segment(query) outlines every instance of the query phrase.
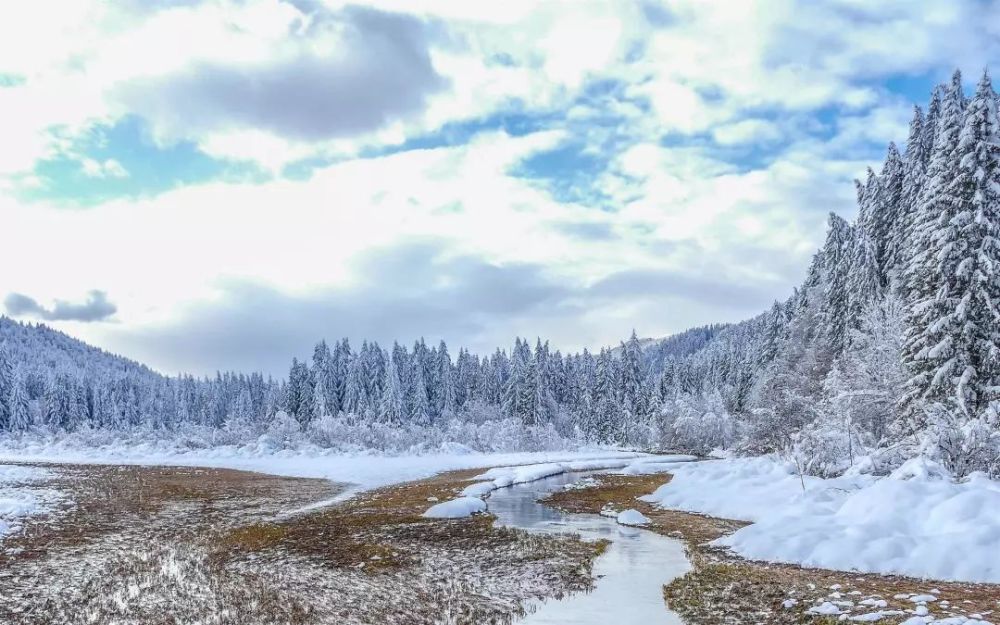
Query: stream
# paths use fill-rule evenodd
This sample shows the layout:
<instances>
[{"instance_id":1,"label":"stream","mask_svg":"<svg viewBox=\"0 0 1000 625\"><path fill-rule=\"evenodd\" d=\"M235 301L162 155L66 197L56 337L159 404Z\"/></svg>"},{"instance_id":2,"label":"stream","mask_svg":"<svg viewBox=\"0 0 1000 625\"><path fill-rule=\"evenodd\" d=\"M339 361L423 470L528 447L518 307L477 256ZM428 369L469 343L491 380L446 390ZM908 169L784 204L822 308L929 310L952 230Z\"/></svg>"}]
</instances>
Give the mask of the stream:
<instances>
[{"instance_id":1,"label":"stream","mask_svg":"<svg viewBox=\"0 0 1000 625\"><path fill-rule=\"evenodd\" d=\"M587 540L606 539L612 541L607 551L598 558L594 567L596 586L592 592L571 594L561 599L534 603L528 608L535 610L517 623L536 625L548 624L681 625L681 618L664 606L662 586L690 570L682 542L649 531L620 525L612 518L589 514L567 514L537 503L537 499L586 477L589 473L566 473L541 480L500 489L493 492L487 502L489 511L496 516L500 524L537 533L575 533Z\"/></svg>"}]
</instances>

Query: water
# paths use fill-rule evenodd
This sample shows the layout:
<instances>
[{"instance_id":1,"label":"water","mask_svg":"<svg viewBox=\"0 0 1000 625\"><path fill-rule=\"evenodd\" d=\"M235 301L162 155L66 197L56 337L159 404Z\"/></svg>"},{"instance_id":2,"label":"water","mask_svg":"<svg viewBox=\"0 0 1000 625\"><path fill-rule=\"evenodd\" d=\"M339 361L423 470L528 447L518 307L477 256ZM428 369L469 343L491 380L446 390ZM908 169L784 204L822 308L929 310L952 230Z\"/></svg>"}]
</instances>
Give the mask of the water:
<instances>
[{"instance_id":1,"label":"water","mask_svg":"<svg viewBox=\"0 0 1000 625\"><path fill-rule=\"evenodd\" d=\"M539 533L575 533L588 540L607 539L613 541L608 549L595 563L596 588L590 593L576 593L561 599L536 604L537 610L518 622L533 625L583 625L590 624L613 625L678 625L683 622L676 614L666 609L662 595L663 585L691 570L681 542L648 531L619 525L614 519L595 515L566 514L537 503L536 499L582 478L586 474L564 474L494 491L488 500L488 508L501 524Z\"/></svg>"}]
</instances>

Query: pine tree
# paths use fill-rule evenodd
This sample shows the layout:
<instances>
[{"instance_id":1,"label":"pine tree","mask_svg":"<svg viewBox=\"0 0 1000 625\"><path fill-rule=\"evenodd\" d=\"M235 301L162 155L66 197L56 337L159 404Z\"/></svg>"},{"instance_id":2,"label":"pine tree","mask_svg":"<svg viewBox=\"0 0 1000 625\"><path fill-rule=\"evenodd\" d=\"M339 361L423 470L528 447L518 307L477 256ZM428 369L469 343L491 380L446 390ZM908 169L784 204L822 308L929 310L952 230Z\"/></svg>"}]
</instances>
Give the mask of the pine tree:
<instances>
[{"instance_id":1,"label":"pine tree","mask_svg":"<svg viewBox=\"0 0 1000 625\"><path fill-rule=\"evenodd\" d=\"M430 406L423 371L423 365L416 359L417 353L416 351L411 362L410 386L407 390L407 412L412 423L419 425L428 425L430 421Z\"/></svg>"},{"instance_id":2,"label":"pine tree","mask_svg":"<svg viewBox=\"0 0 1000 625\"><path fill-rule=\"evenodd\" d=\"M646 416L646 399L644 389L644 377L642 363L642 350L635 331L633 330L630 339L621 345L622 355L620 372L619 393L622 417L618 435L618 442L624 444L630 442L630 428Z\"/></svg>"},{"instance_id":3,"label":"pine tree","mask_svg":"<svg viewBox=\"0 0 1000 625\"><path fill-rule=\"evenodd\" d=\"M848 282L851 254L853 246L853 236L851 226L843 219L831 212L829 219L829 225L826 242L822 250L823 266L823 275L822 282L824 289L821 311L822 331L829 347L835 354L840 352L846 343L850 302L848 290Z\"/></svg>"},{"instance_id":4,"label":"pine tree","mask_svg":"<svg viewBox=\"0 0 1000 625\"><path fill-rule=\"evenodd\" d=\"M556 403L551 392L551 380L550 361L547 343L543 346L539 338L537 341L531 368L535 373L528 378L533 379L533 383L529 382L533 387L531 413L531 422L535 424L543 424L552 422L557 412Z\"/></svg>"},{"instance_id":5,"label":"pine tree","mask_svg":"<svg viewBox=\"0 0 1000 625\"><path fill-rule=\"evenodd\" d=\"M14 373L9 401L9 405L11 410L10 419L10 430L16 432L21 432L26 431L31 427L32 419L29 404L29 400L23 377L17 372Z\"/></svg>"},{"instance_id":6,"label":"pine tree","mask_svg":"<svg viewBox=\"0 0 1000 625\"><path fill-rule=\"evenodd\" d=\"M959 173L958 146L964 123L963 96L957 71L950 88L942 97L932 155L927 169L928 175L921 197L921 205L914 224L911 257L906 276L911 311L907 318L904 357L907 366L912 373L903 402L907 413L913 418L912 429L919 428L923 421L921 400L937 401L953 395L954 388L953 371L954 361L947 320L959 304L950 285L955 267L950 250L943 247L955 239L958 233L954 219L960 207L959 189L954 183Z\"/></svg>"},{"instance_id":7,"label":"pine tree","mask_svg":"<svg viewBox=\"0 0 1000 625\"><path fill-rule=\"evenodd\" d=\"M870 237L866 231L857 229L854 238L847 285L849 301L848 322L849 329L859 327L862 311L872 303L878 300L882 285L875 247Z\"/></svg>"},{"instance_id":8,"label":"pine tree","mask_svg":"<svg viewBox=\"0 0 1000 625\"><path fill-rule=\"evenodd\" d=\"M456 398L455 377L451 360L446 343L442 340L439 345L437 353L437 380L438 390L436 394L438 403L437 407L437 414L454 416L456 409Z\"/></svg>"},{"instance_id":9,"label":"pine tree","mask_svg":"<svg viewBox=\"0 0 1000 625\"><path fill-rule=\"evenodd\" d=\"M327 415L335 415L339 409L334 368L333 356L325 340L321 340L314 349L312 367L315 383L313 402L313 411L316 416Z\"/></svg>"},{"instance_id":10,"label":"pine tree","mask_svg":"<svg viewBox=\"0 0 1000 625\"><path fill-rule=\"evenodd\" d=\"M883 288L895 285L899 279L903 258L906 254L903 241L898 235L904 220L903 187L905 172L905 165L894 143L890 143L885 161L879 179L879 192L876 204L876 215L873 221L873 229L868 233L874 246Z\"/></svg>"},{"instance_id":11,"label":"pine tree","mask_svg":"<svg viewBox=\"0 0 1000 625\"><path fill-rule=\"evenodd\" d=\"M535 416L534 411L534 402L536 394L535 383L535 363L527 342L517 337L510 361L510 368L504 389L502 409L507 416L519 419L527 425L532 425Z\"/></svg>"},{"instance_id":12,"label":"pine tree","mask_svg":"<svg viewBox=\"0 0 1000 625\"><path fill-rule=\"evenodd\" d=\"M609 350L603 348L596 359L595 372L594 396L591 402L595 413L592 419L594 426L594 438L600 442L611 442L615 437L616 433L621 431L619 420L620 414L620 403L616 392L618 376L614 358Z\"/></svg>"},{"instance_id":13,"label":"pine tree","mask_svg":"<svg viewBox=\"0 0 1000 625\"><path fill-rule=\"evenodd\" d=\"M974 97L969 103L957 148L958 175L950 184L958 204L949 224L939 230L940 263L943 283L937 297L952 306L933 328L942 338L932 350L947 359L936 375L953 378L955 399L965 415L978 415L997 395L997 384L1000 380L1000 314L996 307L1000 300L1000 120L997 113L997 100L988 74L984 73Z\"/></svg>"},{"instance_id":14,"label":"pine tree","mask_svg":"<svg viewBox=\"0 0 1000 625\"><path fill-rule=\"evenodd\" d=\"M404 416L404 395L401 382L394 359L387 357L387 365L385 369L385 379L383 385L383 391L379 406L379 413L381 420L392 425L398 425L402 423Z\"/></svg>"},{"instance_id":15,"label":"pine tree","mask_svg":"<svg viewBox=\"0 0 1000 625\"><path fill-rule=\"evenodd\" d=\"M12 410L11 398L14 382L14 373L12 364L4 349L0 346L0 431L10 429Z\"/></svg>"},{"instance_id":16,"label":"pine tree","mask_svg":"<svg viewBox=\"0 0 1000 625\"><path fill-rule=\"evenodd\" d=\"M893 288L904 300L908 299L906 272L911 261L914 248L913 235L916 219L920 206L920 198L926 176L927 147L924 142L925 120L920 108L915 105L913 117L910 123L904 162L904 175L902 185L898 225L893 235L893 244L896 250L896 262L893 279Z\"/></svg>"},{"instance_id":17,"label":"pine tree","mask_svg":"<svg viewBox=\"0 0 1000 625\"><path fill-rule=\"evenodd\" d=\"M349 366L345 389L343 408L346 414L363 417L369 408L368 398L366 390L366 377L363 358L359 352L352 360Z\"/></svg>"}]
</instances>

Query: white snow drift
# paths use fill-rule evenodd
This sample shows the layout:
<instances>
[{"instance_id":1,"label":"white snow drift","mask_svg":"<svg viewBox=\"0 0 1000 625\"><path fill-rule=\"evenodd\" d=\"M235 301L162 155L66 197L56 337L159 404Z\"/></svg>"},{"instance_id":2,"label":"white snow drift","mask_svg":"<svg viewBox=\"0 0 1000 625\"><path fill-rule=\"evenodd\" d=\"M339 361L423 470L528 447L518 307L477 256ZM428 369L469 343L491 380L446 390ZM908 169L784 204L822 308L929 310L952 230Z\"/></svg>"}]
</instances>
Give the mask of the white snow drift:
<instances>
[{"instance_id":1,"label":"white snow drift","mask_svg":"<svg viewBox=\"0 0 1000 625\"><path fill-rule=\"evenodd\" d=\"M888 477L848 476L835 479L804 478L805 491L793 467L769 457L712 461L679 466L673 470L673 481L643 499L665 507L755 522L747 527L714 542L746 558L797 564L812 567L958 581L1000 583L1000 484L976 473L959 483L948 477L940 467L921 459L912 460Z\"/></svg>"},{"instance_id":2,"label":"white snow drift","mask_svg":"<svg viewBox=\"0 0 1000 625\"><path fill-rule=\"evenodd\" d=\"M668 467L696 460L695 456L685 455L632 455L626 456L617 455L608 457L595 457L559 462L550 462L512 466L495 467L473 478L478 481L463 489L460 497L449 501L434 505L424 513L424 516L438 518L457 518L484 511L486 507L484 502L482 509L472 504L470 500L479 501L497 489L535 481L568 472L576 472L602 470L621 470L625 472L635 473L649 471L648 467L654 467L658 471L664 471Z\"/></svg>"},{"instance_id":3,"label":"white snow drift","mask_svg":"<svg viewBox=\"0 0 1000 625\"><path fill-rule=\"evenodd\" d=\"M18 529L26 518L47 512L55 502L62 498L57 491L34 486L39 482L51 477L51 472L39 468L13 465L0 465L0 539Z\"/></svg>"},{"instance_id":4,"label":"white snow drift","mask_svg":"<svg viewBox=\"0 0 1000 625\"><path fill-rule=\"evenodd\" d=\"M633 509L628 509L618 513L616 518L617 522L622 525L633 526L642 526L647 525L650 521L647 517L637 510Z\"/></svg>"},{"instance_id":5,"label":"white snow drift","mask_svg":"<svg viewBox=\"0 0 1000 625\"><path fill-rule=\"evenodd\" d=\"M429 508L422 516L432 518L461 518L469 516L473 514L485 512L487 507L485 501L477 497L471 497L467 496L458 498L437 504Z\"/></svg>"}]
</instances>

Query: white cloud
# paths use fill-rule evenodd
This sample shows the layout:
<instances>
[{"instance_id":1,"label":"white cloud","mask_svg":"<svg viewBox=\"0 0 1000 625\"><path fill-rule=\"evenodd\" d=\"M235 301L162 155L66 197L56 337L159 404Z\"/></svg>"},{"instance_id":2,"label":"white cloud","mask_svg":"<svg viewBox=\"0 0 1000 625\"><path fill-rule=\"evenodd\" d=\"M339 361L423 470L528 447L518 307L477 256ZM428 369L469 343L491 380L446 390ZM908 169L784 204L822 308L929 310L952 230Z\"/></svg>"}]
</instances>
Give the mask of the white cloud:
<instances>
[{"instance_id":1,"label":"white cloud","mask_svg":"<svg viewBox=\"0 0 1000 625\"><path fill-rule=\"evenodd\" d=\"M770 144L779 141L783 138L783 133L778 124L766 120L749 118L735 122L716 126L712 130L712 135L716 143L725 146L731 146L758 143Z\"/></svg>"},{"instance_id":2,"label":"white cloud","mask_svg":"<svg viewBox=\"0 0 1000 625\"><path fill-rule=\"evenodd\" d=\"M81 167L84 174L89 177L96 178L123 178L128 177L128 172L116 159L107 159L103 161L99 161L91 158L83 158L81 161Z\"/></svg>"},{"instance_id":3,"label":"white cloud","mask_svg":"<svg viewBox=\"0 0 1000 625\"><path fill-rule=\"evenodd\" d=\"M274 0L194 2L158 9L140 2L61 0L20 3L17 18L0 21L0 72L20 78L0 88L0 190L41 183L31 172L38 160L58 154L77 160L85 174L98 178L130 175L119 161L80 153L73 141L93 127L133 113L145 117L161 146L185 138L218 159L250 162L275 174L267 183L208 182L137 200L119 199L85 210L67 211L40 203L21 205L8 193L0 197L0 217L18 233L0 246L0 265L20 268L0 275L0 292L24 292L48 302L88 288L105 290L117 305L121 327L149 327L177 320L179 309L224 300L222 285L241 280L273 288L294 299L326 289L353 288L367 279L358 260L420 240L435 240L444 258L473 257L493 266L530 263L586 300L586 289L624 271L668 273L689 290L496 323L492 334L475 337L483 344L500 342L512 331L549 334L572 345L611 341L635 326L652 335L743 313L731 305L696 298L694 284L754 284L779 296L799 278L821 236L826 211L852 212L851 182L882 149L875 145L903 138L910 105L879 84L889 75L942 75L954 63L971 72L1000 56L996 6L975 1L906 3L680 0L659 6L660 17L649 19L642 3L613 0L572 3L371 0L366 7L400 13L418 32L398 61L425 54L430 86L402 113L369 120L355 132L334 132L325 125L317 137L267 107L236 113L229 99L176 100L178 93L204 95L206 67L246 89L264 74L274 86L302 61L363 63L366 41L350 39L352 23L337 13L352 3L329 0L324 14L310 11L315 3ZM589 180L601 198L570 203L553 196L546 181L518 178L511 173L531 155L582 142L586 153L611 160ZM516 137L489 126L470 137L450 132L446 147L408 150L371 159L359 156L462 122L509 115L544 117L547 130ZM310 158L337 160L301 181L281 178L284 165ZM759 145L768 149L750 163L729 156ZM179 76L198 89L148 91L149 85L176 87ZM41 247L59 253L27 265Z\"/></svg>"}]
</instances>

